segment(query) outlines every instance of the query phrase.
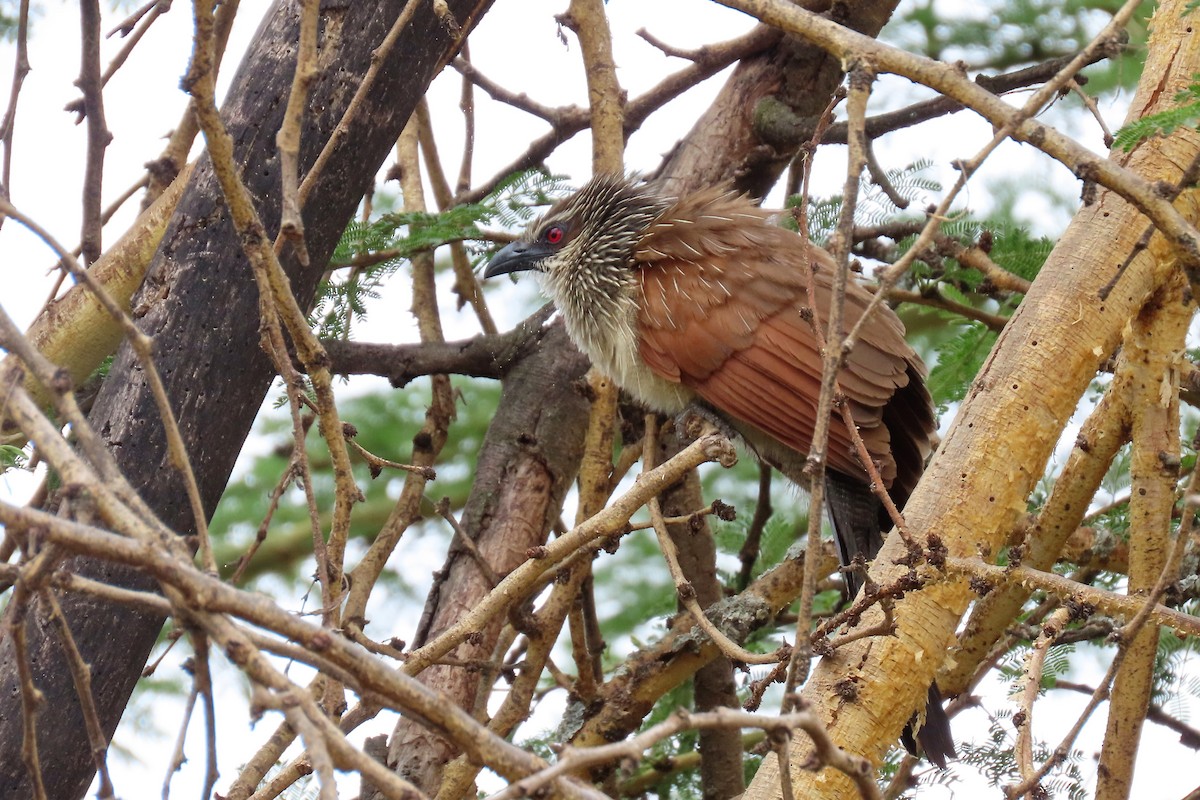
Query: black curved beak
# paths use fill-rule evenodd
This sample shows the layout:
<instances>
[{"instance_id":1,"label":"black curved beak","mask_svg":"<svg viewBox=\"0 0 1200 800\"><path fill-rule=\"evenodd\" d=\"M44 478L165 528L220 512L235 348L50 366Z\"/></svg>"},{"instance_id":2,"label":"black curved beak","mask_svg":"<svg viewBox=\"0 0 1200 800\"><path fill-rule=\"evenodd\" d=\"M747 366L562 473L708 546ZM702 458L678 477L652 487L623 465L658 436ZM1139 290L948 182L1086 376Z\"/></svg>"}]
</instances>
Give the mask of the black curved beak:
<instances>
[{"instance_id":1,"label":"black curved beak","mask_svg":"<svg viewBox=\"0 0 1200 800\"><path fill-rule=\"evenodd\" d=\"M483 275L485 279L503 274L535 269L540 260L550 254L549 250L539 244L520 241L514 241L497 252L490 261Z\"/></svg>"}]
</instances>

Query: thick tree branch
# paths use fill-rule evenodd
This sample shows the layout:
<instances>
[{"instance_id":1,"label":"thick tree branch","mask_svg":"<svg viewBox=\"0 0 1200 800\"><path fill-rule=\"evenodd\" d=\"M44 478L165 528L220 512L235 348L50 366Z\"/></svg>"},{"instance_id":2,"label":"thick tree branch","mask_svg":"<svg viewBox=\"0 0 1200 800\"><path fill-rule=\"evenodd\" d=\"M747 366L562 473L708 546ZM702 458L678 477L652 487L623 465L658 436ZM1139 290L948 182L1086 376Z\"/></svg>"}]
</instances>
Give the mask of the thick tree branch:
<instances>
[{"instance_id":1,"label":"thick tree branch","mask_svg":"<svg viewBox=\"0 0 1200 800\"><path fill-rule=\"evenodd\" d=\"M1113 192L1103 192L1077 215L1002 335L926 474L905 509L905 518L917 536L935 536L955 556L996 550L1024 512L1027 497L1065 423L1105 354L1112 352L1124 328L1150 291L1175 264L1156 265L1150 257L1135 258L1117 287L1104 301L1099 297L1121 255L1132 250L1145 228L1140 209L1150 210L1171 245L1190 242L1196 199L1181 195L1178 210L1139 194L1136 207L1121 201ZM854 643L821 662L805 692L829 719L837 718L831 732L845 748L879 758L891 735L897 735L921 702L941 660L928 656L946 651L970 596L964 585L948 582L931 584L895 603L896 636ZM1130 155L1099 164L1065 137L1023 117L995 99L975 98L981 91L948 67L913 58L774 2L739 2L735 5L763 12L769 19L811 36L839 54L866 58L877 69L902 72L976 106L999 124L1012 123L1017 138L1034 138L1048 152L1088 166L1088 174L1129 191L1161 178L1175 179L1200 151L1200 134L1190 130L1144 143ZM1200 49L1177 46L1197 36L1181 23L1180 8L1162 8L1157 16L1148 63L1131 113L1138 116L1160 110L1170 87L1184 85L1199 68ZM889 537L871 572L881 585L905 567L893 564L906 553L900 537ZM778 765L768 757L747 796L771 797L778 788ZM836 687L850 677L859 688L854 702L835 705ZM817 790L808 775L793 768L792 777L801 792L833 791L834 780ZM793 764L804 759L803 747L792 754ZM863 616L864 626L879 621L875 614ZM1153 43L1166 40L1173 44L1158 50ZM1147 176L1126 181L1131 172Z\"/></svg>"},{"instance_id":2,"label":"thick tree branch","mask_svg":"<svg viewBox=\"0 0 1200 800\"><path fill-rule=\"evenodd\" d=\"M258 349L257 294L208 166L201 165L182 198L133 311L143 331L154 337L156 363L168 377L166 389L196 468L203 508L214 508L271 378L270 365ZM320 212L306 217L308 247L314 262L327 259L361 195L439 64L450 58L456 45L428 6L420 6L397 46L380 53L369 103L339 125L347 105L371 64L371 51L398 17L403 2L389 1L330 7L323 17L327 54L340 68L324 71L314 86L300 155L313 198L320 198ZM290 54L275 47L275 42L296 40L295 18L287 0L278 0L229 92L223 116L233 135L238 163L256 165L247 171L262 219L278 220L277 176L261 166L272 163L273 143L290 79ZM169 527L187 534L194 528L184 490L167 462L164 436L148 423L158 413L132 351L123 347L91 413L96 426L115 447L119 468ZM78 595L63 598L63 609L85 659L93 665L93 690L106 735L110 736L161 626L161 619ZM85 730L69 674L55 643L31 615L27 640L43 668L40 686L58 712L38 728L56 747L75 754L87 750ZM0 731L0 795L20 796L26 779L20 756L20 736L8 728ZM138 591L155 582L129 567L78 558L67 565L83 577L104 580ZM17 656L8 640L0 644L0 718L19 718ZM92 771L89 759L63 759L51 777L53 796L75 796L86 790ZM489 4L484 0L449 0L462 29L469 30ZM301 307L311 300L319 270L301 271L288 261ZM336 127L340 132L319 170L312 169L317 154ZM221 353L219 359L196 359L195 352Z\"/></svg>"},{"instance_id":3,"label":"thick tree branch","mask_svg":"<svg viewBox=\"0 0 1200 800\"><path fill-rule=\"evenodd\" d=\"M1133 390L1128 400L1131 414L1133 447L1131 456L1130 543L1129 596L1145 600L1164 576L1173 583L1177 575L1163 576L1171 546L1171 524L1180 464L1179 374L1175 366L1184 351L1186 334L1195 309L1183 272L1178 270L1161 286L1126 334L1121 357L1133 374L1131 383ZM1155 662L1159 640L1159 627L1146 624L1132 640L1120 642L1126 655L1114 680L1098 777L1096 800L1122 800L1129 797L1141 734L1154 683ZM1156 257L1170 258L1163 247Z\"/></svg>"},{"instance_id":4,"label":"thick tree branch","mask_svg":"<svg viewBox=\"0 0 1200 800\"><path fill-rule=\"evenodd\" d=\"M555 310L549 305L544 307L510 331L452 342L425 342L417 344L376 344L342 340L322 340L331 360L333 373L341 375L369 374L387 377L396 388L403 388L415 378L435 374L453 374L500 379L544 340L550 329L543 324Z\"/></svg>"}]
</instances>

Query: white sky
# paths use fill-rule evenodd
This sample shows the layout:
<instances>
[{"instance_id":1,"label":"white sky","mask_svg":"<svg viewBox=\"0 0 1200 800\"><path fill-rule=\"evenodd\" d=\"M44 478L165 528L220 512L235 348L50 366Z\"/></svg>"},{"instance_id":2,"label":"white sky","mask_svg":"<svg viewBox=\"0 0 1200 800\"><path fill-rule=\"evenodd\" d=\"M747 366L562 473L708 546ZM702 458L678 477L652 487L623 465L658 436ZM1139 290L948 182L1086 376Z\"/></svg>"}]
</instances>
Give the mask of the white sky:
<instances>
[{"instance_id":1,"label":"white sky","mask_svg":"<svg viewBox=\"0 0 1200 800\"><path fill-rule=\"evenodd\" d=\"M86 132L61 109L79 94L72 84L78 75L78 15L73 4L50 3L38 9L29 49L32 68L20 96L10 199L69 248L77 243ZM141 177L143 164L156 157L187 103L178 86L190 53L191 6L178 3L159 21L105 90L107 122L115 137L105 162L105 203ZM577 45L571 33L562 44L552 15L565 10L566 0L499 0L471 40L473 62L491 78L544 104L587 103ZM704 0L653 3L615 0L608 3L622 84L636 97L666 72L682 67L632 34L642 26L674 45L685 48L730 38L750 28L748 18ZM44 270L55 261L47 248L10 220L0 230L0 305L22 325L28 325L46 298L51 283ZM990 125L964 113L948 123L895 134L879 152L887 167L902 166L921 156L936 160L935 175L947 187L955 178L949 162L971 156L992 135ZM131 799L158 796L182 703L168 698L154 703L154 723L168 734L161 739L139 735L137 720L118 731L117 745L132 750L137 758L109 758L119 796ZM484 179L512 160L528 141L546 130L544 123L490 103L477 91L477 146L474 176ZM719 87L720 76L657 113L629 143L627 166L632 170L649 171L691 125ZM1172 759L1195 757L1161 728L1149 724L1134 796L1179 797L1196 785L1195 771L1173 768ZM232 694L221 715L219 791L229 784L238 766L277 723L270 716L252 732L241 723L244 684L225 669L222 691ZM456 174L461 136L458 75L450 71L436 83L430 98L442 156L450 174ZM1028 148L1009 143L983 170L972 187L1037 162L1034 182L1050 181L1072 193L1073 180L1062 167L1037 160ZM1039 735L1056 744L1084 699L1058 692L1053 703L1038 704L1034 725ZM267 4L261 0L243 2L222 76L226 85ZM380 313L370 317L358 337L365 340L398 341L415 339L415 328L405 314ZM551 156L549 167L583 181L589 172L590 139L583 133ZM817 161L816 192L824 196L841 190L844 148L824 148ZM202 730L193 725L188 753L193 759L174 780L175 797L191 797L203 771ZM1061 213L1031 200L1027 219L1038 232L1053 232L1066 222ZM23 497L33 488L32 476L11 475L0 478L0 497ZM958 739L983 734L987 724L977 713L954 721ZM894 79L875 94L879 107L895 107L908 83ZM105 231L105 243L113 242L133 219L137 202L129 204ZM473 333L469 316L442 309L451 337ZM10 85L14 46L0 45L0 88ZM1098 748L1104 725L1100 714L1081 745L1089 753ZM1080 681L1095 680L1100 673L1095 659L1082 659ZM517 321L505 312L523 304L493 304L503 328ZM980 788L977 778L959 785L958 796L974 796ZM112 28L128 11L112 12L106 3L104 28ZM977 207L986 204L984 193L973 187L964 201ZM103 65L120 49L119 40L104 43ZM1091 125L1084 139L1097 151L1103 147ZM384 299L391 308L407 308L401 293ZM177 660L167 662L160 675L180 676ZM1102 108L1115 128L1124 111ZM936 787L923 797L952 797L950 789ZM515 290L532 294L537 289L527 280ZM354 780L342 789L348 795L358 788ZM427 553L433 568L441 556ZM987 693L995 706L997 687ZM388 730L390 718L375 727Z\"/></svg>"}]
</instances>

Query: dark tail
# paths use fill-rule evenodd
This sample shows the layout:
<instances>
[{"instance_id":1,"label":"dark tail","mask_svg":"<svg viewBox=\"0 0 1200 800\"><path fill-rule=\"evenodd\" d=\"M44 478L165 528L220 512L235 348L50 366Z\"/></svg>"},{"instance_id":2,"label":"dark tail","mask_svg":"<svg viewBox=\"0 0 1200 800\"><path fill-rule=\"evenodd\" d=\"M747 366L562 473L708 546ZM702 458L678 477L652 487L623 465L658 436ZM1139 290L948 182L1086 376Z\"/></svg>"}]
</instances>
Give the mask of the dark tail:
<instances>
[{"instance_id":1,"label":"dark tail","mask_svg":"<svg viewBox=\"0 0 1200 800\"><path fill-rule=\"evenodd\" d=\"M884 531L890 530L891 522L879 499L862 482L834 473L826 473L826 501L834 525L841 563L846 566L860 552L868 565L882 546ZM943 707L941 694L936 684L932 684L929 689L925 719L916 736L926 757L940 768L945 768L947 759L957 757L948 718ZM913 723L909 722L900 738L907 750L914 755L918 753L913 734ZM847 572L845 576L851 599L856 596L863 583L861 575Z\"/></svg>"},{"instance_id":2,"label":"dark tail","mask_svg":"<svg viewBox=\"0 0 1200 800\"><path fill-rule=\"evenodd\" d=\"M926 758L941 769L945 769L947 760L957 758L948 717L944 709L942 697L938 685L934 683L929 686L925 719L921 728L917 731L916 739L920 744ZM912 722L902 731L901 740L908 752L917 755L917 750L912 733Z\"/></svg>"}]
</instances>

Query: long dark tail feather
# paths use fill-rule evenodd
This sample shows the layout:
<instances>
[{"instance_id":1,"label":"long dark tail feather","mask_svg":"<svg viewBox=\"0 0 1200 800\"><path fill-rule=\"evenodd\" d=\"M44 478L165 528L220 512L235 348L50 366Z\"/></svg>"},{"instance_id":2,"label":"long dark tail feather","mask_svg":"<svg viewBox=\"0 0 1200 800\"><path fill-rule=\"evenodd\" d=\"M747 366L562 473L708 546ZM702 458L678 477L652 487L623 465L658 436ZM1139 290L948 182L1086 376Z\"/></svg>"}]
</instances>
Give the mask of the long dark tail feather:
<instances>
[{"instance_id":1,"label":"long dark tail feather","mask_svg":"<svg viewBox=\"0 0 1200 800\"><path fill-rule=\"evenodd\" d=\"M925 719L922 726L917 732L917 738L926 757L940 768L945 770L947 760L957 758L949 719L944 708L941 694L937 684L933 683L929 687Z\"/></svg>"},{"instance_id":2,"label":"long dark tail feather","mask_svg":"<svg viewBox=\"0 0 1200 800\"><path fill-rule=\"evenodd\" d=\"M881 520L882 504L869 489L860 482L835 473L826 473L826 501L834 526L840 559L843 566L849 564L860 553L868 565L882 545ZM862 575L848 571L845 576L851 599L856 596L863 583Z\"/></svg>"},{"instance_id":3,"label":"long dark tail feather","mask_svg":"<svg viewBox=\"0 0 1200 800\"><path fill-rule=\"evenodd\" d=\"M826 473L826 502L834 525L841 563L846 566L859 553L869 564L882 546L884 530L890 530L891 522L877 497L859 481L834 473ZM957 757L948 718L943 707L940 691L935 683L929 687L925 719L914 740L912 722L904 730L900 739L909 753L916 754L918 740L926 757L943 770L948 759ZM848 571L845 576L851 599L856 596L863 583L862 576Z\"/></svg>"}]
</instances>

